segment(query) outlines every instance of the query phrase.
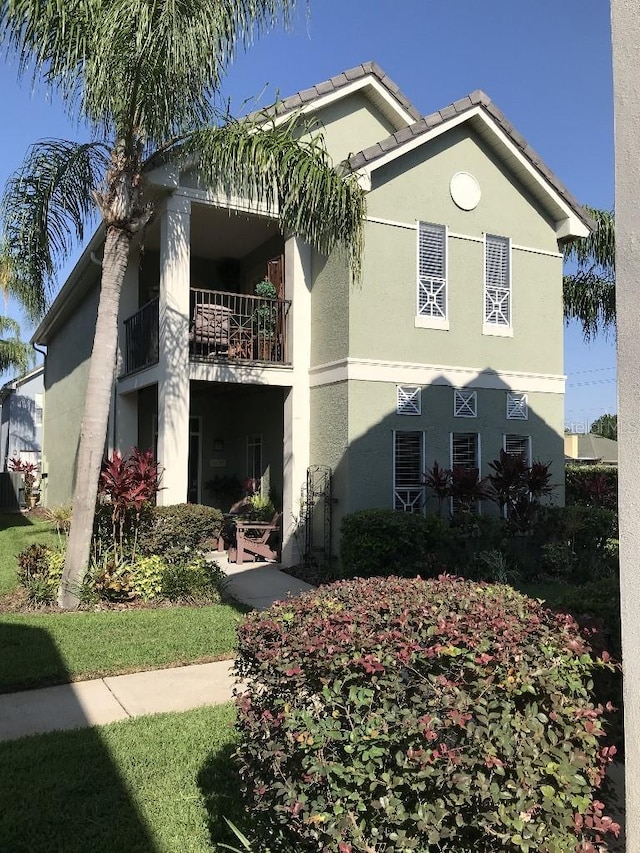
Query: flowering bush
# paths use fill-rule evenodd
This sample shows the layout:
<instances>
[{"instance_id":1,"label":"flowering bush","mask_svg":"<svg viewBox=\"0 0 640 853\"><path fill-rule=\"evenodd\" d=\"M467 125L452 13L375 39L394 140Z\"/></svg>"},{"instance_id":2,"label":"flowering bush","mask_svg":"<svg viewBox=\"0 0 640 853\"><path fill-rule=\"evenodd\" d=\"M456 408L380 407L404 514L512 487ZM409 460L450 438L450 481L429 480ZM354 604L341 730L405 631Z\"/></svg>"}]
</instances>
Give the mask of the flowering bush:
<instances>
[{"instance_id":1,"label":"flowering bush","mask_svg":"<svg viewBox=\"0 0 640 853\"><path fill-rule=\"evenodd\" d=\"M338 582L248 616L240 631L236 672L248 685L238 698L240 744L237 755L251 810L261 821L261 836L273 850L362 853L534 851L538 853L594 852L606 850L605 833L619 831L595 795L615 748L603 746L603 708L593 704L589 684L594 670L611 666L605 653L596 661L572 618L552 613L508 587L483 585L444 576L433 580L386 578Z\"/></svg>"}]
</instances>

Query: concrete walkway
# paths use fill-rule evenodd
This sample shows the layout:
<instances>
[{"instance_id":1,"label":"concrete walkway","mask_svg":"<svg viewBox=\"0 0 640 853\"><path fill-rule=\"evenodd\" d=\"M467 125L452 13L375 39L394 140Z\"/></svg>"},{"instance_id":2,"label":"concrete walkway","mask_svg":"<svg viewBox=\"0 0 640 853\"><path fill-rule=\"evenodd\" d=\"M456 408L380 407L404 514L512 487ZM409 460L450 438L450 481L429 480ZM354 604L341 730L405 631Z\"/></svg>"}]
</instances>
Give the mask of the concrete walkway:
<instances>
[{"instance_id":1,"label":"concrete walkway","mask_svg":"<svg viewBox=\"0 0 640 853\"><path fill-rule=\"evenodd\" d=\"M234 681L230 671L232 660L136 673L0 695L0 741L12 740L28 735L100 725L146 714L183 711L206 705L220 704L231 700ZM274 601L312 589L310 585L282 573L276 563L247 563L239 565L229 563L225 554L210 554L228 575L227 593L238 601L258 610L267 609Z\"/></svg>"}]
</instances>

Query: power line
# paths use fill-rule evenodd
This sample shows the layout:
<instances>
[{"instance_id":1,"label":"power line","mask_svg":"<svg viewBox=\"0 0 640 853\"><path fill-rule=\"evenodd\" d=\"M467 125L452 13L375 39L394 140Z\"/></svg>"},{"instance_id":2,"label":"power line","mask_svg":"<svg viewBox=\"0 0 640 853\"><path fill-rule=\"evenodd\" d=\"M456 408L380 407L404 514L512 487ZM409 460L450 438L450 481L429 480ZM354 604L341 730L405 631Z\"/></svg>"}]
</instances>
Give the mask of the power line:
<instances>
[{"instance_id":1,"label":"power line","mask_svg":"<svg viewBox=\"0 0 640 853\"><path fill-rule=\"evenodd\" d=\"M569 376L589 374L608 371L613 370L617 370L617 366L612 366L610 367L596 368L588 370L576 371L572 371L568 373Z\"/></svg>"}]
</instances>

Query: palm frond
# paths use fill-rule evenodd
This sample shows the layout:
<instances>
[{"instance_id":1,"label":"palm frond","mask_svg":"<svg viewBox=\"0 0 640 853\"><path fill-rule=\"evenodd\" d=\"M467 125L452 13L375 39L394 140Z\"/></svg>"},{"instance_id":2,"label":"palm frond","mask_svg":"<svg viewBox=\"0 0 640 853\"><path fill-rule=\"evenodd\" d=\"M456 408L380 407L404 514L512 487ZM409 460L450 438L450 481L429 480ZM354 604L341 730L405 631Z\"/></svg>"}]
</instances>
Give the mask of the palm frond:
<instances>
[{"instance_id":1,"label":"palm frond","mask_svg":"<svg viewBox=\"0 0 640 853\"><path fill-rule=\"evenodd\" d=\"M18 56L23 71L30 67L58 88L72 110L77 104L81 114L103 132L109 130L126 143L140 137L152 150L171 136L211 121L212 101L225 71L240 49L247 47L256 35L290 20L298 0L156 0L6 0L0 3L0 31Z\"/></svg>"},{"instance_id":2,"label":"palm frond","mask_svg":"<svg viewBox=\"0 0 640 853\"><path fill-rule=\"evenodd\" d=\"M587 238L574 238L565 245L564 250L565 262L573 262L576 266L575 272L564 275L563 290L564 316L567 320L574 319L581 323L585 340L593 339L600 331L606 335L611 331L615 331L616 315L615 288L615 221L613 212L586 207L596 224L595 228Z\"/></svg>"},{"instance_id":3,"label":"palm frond","mask_svg":"<svg viewBox=\"0 0 640 853\"><path fill-rule=\"evenodd\" d=\"M66 260L76 240L83 240L86 225L95 209L93 197L109 163L106 148L100 143L79 144L62 140L44 140L31 147L22 166L8 181L3 202L3 220L6 249L12 272L12 291L20 300L31 317L37 317L44 309L54 273L59 265Z\"/></svg>"},{"instance_id":4,"label":"palm frond","mask_svg":"<svg viewBox=\"0 0 640 853\"><path fill-rule=\"evenodd\" d=\"M12 368L21 373L27 370L34 360L33 352L30 346L19 339L20 329L16 321L9 317L0 316L0 374Z\"/></svg>"},{"instance_id":5,"label":"palm frond","mask_svg":"<svg viewBox=\"0 0 640 853\"><path fill-rule=\"evenodd\" d=\"M355 279L360 277L366 207L365 195L358 182L356 175L333 167L321 134L315 134L302 139L303 129L298 121L294 118L280 126L266 128L251 120L232 120L220 127L211 127L194 132L172 152L196 163L206 185L227 195L244 197L277 213L282 229L301 237L322 253L328 254L336 248L346 251L351 269Z\"/></svg>"}]
</instances>

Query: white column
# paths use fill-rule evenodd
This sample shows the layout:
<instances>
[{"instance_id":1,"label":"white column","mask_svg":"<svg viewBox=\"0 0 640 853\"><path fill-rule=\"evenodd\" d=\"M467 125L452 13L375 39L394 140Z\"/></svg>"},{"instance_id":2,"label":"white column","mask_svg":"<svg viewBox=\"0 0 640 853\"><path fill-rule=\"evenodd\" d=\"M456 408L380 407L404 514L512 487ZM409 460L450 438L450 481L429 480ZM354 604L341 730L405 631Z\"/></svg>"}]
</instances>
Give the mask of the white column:
<instances>
[{"instance_id":1,"label":"white column","mask_svg":"<svg viewBox=\"0 0 640 853\"><path fill-rule=\"evenodd\" d=\"M159 324L158 439L158 458L162 471L162 489L158 496L159 504L166 505L186 502L188 487L189 415L189 356L188 347L190 260L190 201L172 196L167 201L161 220Z\"/></svg>"},{"instance_id":2,"label":"white column","mask_svg":"<svg viewBox=\"0 0 640 853\"><path fill-rule=\"evenodd\" d=\"M640 853L640 577L638 570L640 559L640 535L638 525L640 513L640 367L640 302L637 297L640 268L640 92L638 84L637 54L640 41L640 14L637 0L611 0L612 25L615 128L616 303L618 343L619 481L620 569L622 640L624 675L625 764L626 803L626 853Z\"/></svg>"},{"instance_id":3,"label":"white column","mask_svg":"<svg viewBox=\"0 0 640 853\"><path fill-rule=\"evenodd\" d=\"M301 555L296 553L296 545L294 536L295 524L300 514L300 500L301 488L305 482L310 455L310 398L309 371L311 360L311 249L298 238L289 238L285 245L285 296L292 301L289 331L289 343L293 372L293 384L286 394L284 408L283 464L283 563L288 564L298 563Z\"/></svg>"},{"instance_id":4,"label":"white column","mask_svg":"<svg viewBox=\"0 0 640 853\"><path fill-rule=\"evenodd\" d=\"M125 369L125 353L126 347L125 320L135 314L139 307L139 249L136 247L131 249L120 298L118 317L118 345L117 362L108 434L109 448L109 456L116 450L124 455L138 443L138 421L137 394L123 396L119 394L118 379Z\"/></svg>"}]
</instances>

